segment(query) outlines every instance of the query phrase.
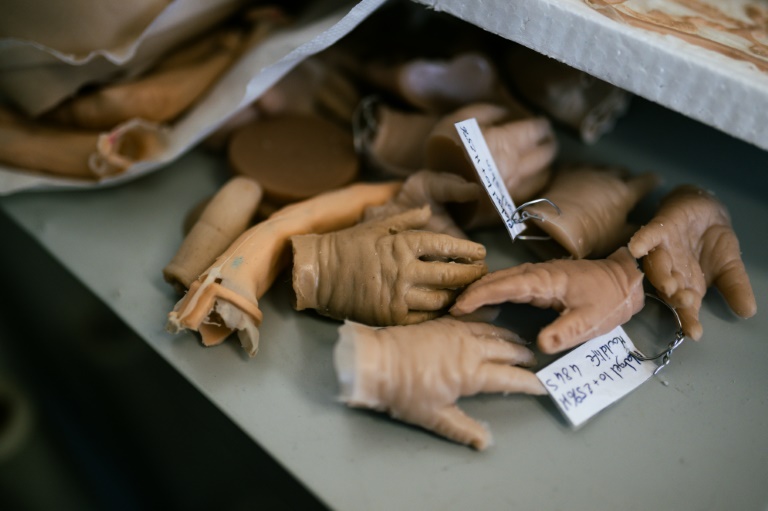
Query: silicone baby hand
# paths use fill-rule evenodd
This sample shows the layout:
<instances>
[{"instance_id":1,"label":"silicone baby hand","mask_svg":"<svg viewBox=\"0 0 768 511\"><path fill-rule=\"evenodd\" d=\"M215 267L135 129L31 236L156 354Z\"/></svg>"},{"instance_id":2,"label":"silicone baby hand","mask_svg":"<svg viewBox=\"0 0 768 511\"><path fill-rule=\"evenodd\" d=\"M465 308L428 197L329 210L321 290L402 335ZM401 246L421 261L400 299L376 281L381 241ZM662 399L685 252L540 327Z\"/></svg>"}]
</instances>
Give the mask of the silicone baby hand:
<instances>
[{"instance_id":1,"label":"silicone baby hand","mask_svg":"<svg viewBox=\"0 0 768 511\"><path fill-rule=\"evenodd\" d=\"M560 215L551 206L541 203L530 206L525 211L544 220L535 222L575 258L594 257L604 257L627 242L637 228L626 223L627 215L643 197L658 184L658 177L650 173L634 176L619 168L602 169L587 167L579 167L560 171L556 174L551 185L543 194L560 208Z\"/></svg>"},{"instance_id":2,"label":"silicone baby hand","mask_svg":"<svg viewBox=\"0 0 768 511\"><path fill-rule=\"evenodd\" d=\"M381 183L377 184L357 184L322 194L285 207L241 234L190 286L189 292L179 301L168 316L168 331L175 332L188 329L201 332L203 344L208 346L220 343L236 329L242 345L252 357L258 351L259 327L262 321L262 314L257 302L269 288L277 276L290 262L289 237L300 234L327 232L348 227L358 221L366 207L383 203L391 199L400 187L400 183Z\"/></svg>"},{"instance_id":3,"label":"silicone baby hand","mask_svg":"<svg viewBox=\"0 0 768 511\"><path fill-rule=\"evenodd\" d=\"M467 238L466 234L456 225L443 204L450 202L461 203L479 199L483 191L477 183L471 183L456 175L447 173L438 173L427 170L421 170L407 179L396 197L388 203L383 205L367 208L364 217L365 221L389 216L426 205L430 206L432 213L431 217L423 229L428 231L447 234L459 238Z\"/></svg>"},{"instance_id":4,"label":"silicone baby hand","mask_svg":"<svg viewBox=\"0 0 768 511\"><path fill-rule=\"evenodd\" d=\"M334 352L334 361L341 388L340 399L350 406L386 411L394 418L417 425L453 440L483 450L491 444L491 434L486 428L459 409L455 403L458 398L484 392L521 392L538 395L547 393L533 372L512 365L533 366L535 362L533 352L517 344L523 341L511 331L485 323L462 322L447 316L416 325L390 327L377 329L347 321L339 330L339 339Z\"/></svg>"},{"instance_id":5,"label":"silicone baby hand","mask_svg":"<svg viewBox=\"0 0 768 511\"><path fill-rule=\"evenodd\" d=\"M560 317L540 331L538 338L539 348L546 353L554 353L568 349L609 331L627 321L643 308L645 297L642 284L643 275L626 247L622 247L604 260L556 260L540 263L528 263L491 273L468 287L457 299L450 313L457 316L470 313L482 306L506 302L527 303L540 308L552 308L561 313Z\"/></svg>"},{"instance_id":6,"label":"silicone baby hand","mask_svg":"<svg viewBox=\"0 0 768 511\"><path fill-rule=\"evenodd\" d=\"M443 234L411 230L421 228L428 222L430 215L429 206L392 216L368 222L343 230L322 235L292 236L294 257L293 276L293 287L296 294L296 310L315 309L321 314L338 319L348 319L376 326L418 323L442 315L460 290L486 273L485 249L482 245Z\"/></svg>"},{"instance_id":7,"label":"silicone baby hand","mask_svg":"<svg viewBox=\"0 0 768 511\"><path fill-rule=\"evenodd\" d=\"M458 132L455 127L455 123L471 118L476 119L506 187L515 203L522 203L532 198L545 186L550 175L549 166L557 153L557 143L549 121L544 118L515 119L507 108L487 103L478 103L462 108L443 118L435 125L426 143L426 166L432 170L456 173L473 182L479 181L473 164L466 152ZM461 225L470 228L501 222L489 198L483 197L481 201L474 202L471 207L461 208Z\"/></svg>"},{"instance_id":8,"label":"silicone baby hand","mask_svg":"<svg viewBox=\"0 0 768 511\"><path fill-rule=\"evenodd\" d=\"M663 199L661 207L652 221L637 232L630 241L629 249L636 258L644 257L643 267L651 283L668 303L676 308L681 320L685 334L696 340L701 338L703 329L698 317L702 299L708 287L714 284L723 295L731 309L741 318L748 318L756 314L756 302L745 267L741 259L738 239L733 231L728 211L712 194L692 185L684 185L676 189Z\"/></svg>"}]
</instances>

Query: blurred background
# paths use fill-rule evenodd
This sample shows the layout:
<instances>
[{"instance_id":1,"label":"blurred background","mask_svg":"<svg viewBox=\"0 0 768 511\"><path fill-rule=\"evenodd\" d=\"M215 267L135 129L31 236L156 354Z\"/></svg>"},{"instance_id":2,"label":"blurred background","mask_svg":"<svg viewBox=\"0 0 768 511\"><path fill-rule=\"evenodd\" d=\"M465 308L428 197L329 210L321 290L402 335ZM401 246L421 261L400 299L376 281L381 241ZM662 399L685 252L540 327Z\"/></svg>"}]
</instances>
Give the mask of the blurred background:
<instances>
[{"instance_id":1,"label":"blurred background","mask_svg":"<svg viewBox=\"0 0 768 511\"><path fill-rule=\"evenodd\" d=\"M158 509L324 509L322 504L126 326L0 210L0 232L4 238L0 259L4 296L0 310L0 509L7 511L23 510Z\"/></svg>"}]
</instances>

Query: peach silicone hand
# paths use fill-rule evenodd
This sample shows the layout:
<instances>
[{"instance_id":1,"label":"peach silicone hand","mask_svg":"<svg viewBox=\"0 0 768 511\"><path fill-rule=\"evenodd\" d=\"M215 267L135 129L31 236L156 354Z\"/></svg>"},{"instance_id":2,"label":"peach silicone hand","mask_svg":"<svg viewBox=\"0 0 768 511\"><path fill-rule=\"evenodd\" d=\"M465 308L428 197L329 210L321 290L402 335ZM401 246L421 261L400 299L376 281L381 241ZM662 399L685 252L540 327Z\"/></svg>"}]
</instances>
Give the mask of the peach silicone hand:
<instances>
[{"instance_id":1,"label":"peach silicone hand","mask_svg":"<svg viewBox=\"0 0 768 511\"><path fill-rule=\"evenodd\" d=\"M544 118L515 119L507 108L487 103L477 103L462 108L444 117L435 125L426 142L426 167L432 170L455 173L473 182L479 181L473 164L466 152L460 137L454 124L472 117L477 120L504 183L514 201L519 204L533 198L546 184L550 174L549 166L557 152L557 143L549 121ZM460 226L471 228L500 223L500 218L489 198L483 196L479 201L457 208Z\"/></svg>"},{"instance_id":2,"label":"peach silicone hand","mask_svg":"<svg viewBox=\"0 0 768 511\"><path fill-rule=\"evenodd\" d=\"M455 403L460 397L474 395L482 392L543 394L547 392L533 372L516 366L532 367L536 363L533 353L519 344L524 342L511 331L485 323L464 322L448 317L442 317L418 325L398 326L376 329L348 321L339 328L339 338L334 351L334 362L341 388L340 399L349 406L384 411L398 420L417 425L457 442L482 450L491 444L491 435L488 429L464 413Z\"/></svg>"},{"instance_id":3,"label":"peach silicone hand","mask_svg":"<svg viewBox=\"0 0 768 511\"><path fill-rule=\"evenodd\" d=\"M423 229L433 232L448 234L455 237L466 239L466 234L457 226L444 206L445 203L460 203L478 200L483 192L479 185L472 182L468 182L459 176L447 173L439 173L427 170L422 170L407 178L397 196L387 204L366 209L364 221L391 216L418 207L429 205L432 212L431 217Z\"/></svg>"},{"instance_id":4,"label":"peach silicone hand","mask_svg":"<svg viewBox=\"0 0 768 511\"><path fill-rule=\"evenodd\" d=\"M692 185L684 185L675 189L663 199L661 206L655 217L635 234L629 242L629 249L634 257L643 259L643 267L650 282L665 301L676 308L683 326L683 333L698 341L704 332L698 317L702 300L708 287L714 284L722 294L731 309L741 318L749 318L757 312L754 294L740 254L739 242L732 228L730 217L725 207L713 194Z\"/></svg>"},{"instance_id":5,"label":"peach silicone hand","mask_svg":"<svg viewBox=\"0 0 768 511\"><path fill-rule=\"evenodd\" d=\"M556 173L550 186L542 194L560 208L560 215L547 204L537 204L526 208L527 212L543 220L534 220L535 224L547 233L575 258L594 257L604 257L626 243L636 230L636 226L627 223L627 215L644 196L657 186L659 179L655 174L649 173L633 176L623 169L611 168L576 167L562 170Z\"/></svg>"},{"instance_id":6,"label":"peach silicone hand","mask_svg":"<svg viewBox=\"0 0 768 511\"><path fill-rule=\"evenodd\" d=\"M514 267L490 273L467 288L457 299L451 310L451 315L460 316L470 313L482 306L506 302L527 303L540 308L551 308L561 313L560 317L540 331L537 341L540 349L546 353L555 353L568 349L609 331L627 321L644 307L643 274L638 268L636 261L626 247L622 247L604 260L555 260L539 263L527 263Z\"/></svg>"},{"instance_id":7,"label":"peach silicone hand","mask_svg":"<svg viewBox=\"0 0 768 511\"><path fill-rule=\"evenodd\" d=\"M363 223L347 229L322 235L292 236L294 259L292 283L296 296L296 310L315 309L318 313L337 319L350 319L370 325L382 326L417 323L443 315L460 289L481 277L487 270L484 260L485 248L480 244L442 234L412 230L421 228L428 222L430 215L429 206L392 216Z\"/></svg>"},{"instance_id":8,"label":"peach silicone hand","mask_svg":"<svg viewBox=\"0 0 768 511\"><path fill-rule=\"evenodd\" d=\"M265 220L242 233L191 286L188 293L180 300L169 314L167 329L174 333L186 329L200 332L204 346L219 344L236 329L242 346L253 357L258 349L259 333L258 328L262 321L262 313L258 306L258 300L269 288L279 274L290 262L289 237L300 234L326 232L348 227L358 221L366 207L386 202L400 189L400 183L364 184L360 183L319 195L307 200L284 207Z\"/></svg>"}]
</instances>

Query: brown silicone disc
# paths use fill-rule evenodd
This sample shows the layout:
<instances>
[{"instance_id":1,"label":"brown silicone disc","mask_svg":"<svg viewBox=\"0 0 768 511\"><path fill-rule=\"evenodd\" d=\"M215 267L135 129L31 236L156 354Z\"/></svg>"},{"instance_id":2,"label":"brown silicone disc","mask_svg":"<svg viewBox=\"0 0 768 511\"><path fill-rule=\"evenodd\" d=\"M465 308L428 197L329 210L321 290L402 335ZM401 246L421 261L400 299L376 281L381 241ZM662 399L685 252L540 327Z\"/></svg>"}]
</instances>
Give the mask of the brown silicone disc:
<instances>
[{"instance_id":1,"label":"brown silicone disc","mask_svg":"<svg viewBox=\"0 0 768 511\"><path fill-rule=\"evenodd\" d=\"M318 117L293 115L270 119L257 120L241 128L232 136L229 146L229 161L234 172L255 178L262 186L265 195L271 202L283 204L305 199L326 191L344 186L356 178L359 167L358 158L354 149L351 133L337 125Z\"/></svg>"}]
</instances>

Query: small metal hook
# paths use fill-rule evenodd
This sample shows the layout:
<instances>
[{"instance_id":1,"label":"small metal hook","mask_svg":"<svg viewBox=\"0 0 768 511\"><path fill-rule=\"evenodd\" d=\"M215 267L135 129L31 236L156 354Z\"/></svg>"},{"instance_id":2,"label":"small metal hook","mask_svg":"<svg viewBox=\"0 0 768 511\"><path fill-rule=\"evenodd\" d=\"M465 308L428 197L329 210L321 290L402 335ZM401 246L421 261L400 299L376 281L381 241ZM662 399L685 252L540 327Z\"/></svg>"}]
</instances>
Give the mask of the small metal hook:
<instances>
[{"instance_id":1,"label":"small metal hook","mask_svg":"<svg viewBox=\"0 0 768 511\"><path fill-rule=\"evenodd\" d=\"M371 137L378 129L378 120L375 113L377 107L381 101L380 97L376 95L369 95L362 99L355 110L353 116L352 131L353 129L353 144L358 153L363 153Z\"/></svg>"},{"instance_id":2,"label":"small metal hook","mask_svg":"<svg viewBox=\"0 0 768 511\"><path fill-rule=\"evenodd\" d=\"M686 338L680 317L676 309L654 294L646 293L647 297L655 299L667 307L673 313L678 326L675 337L668 345L666 349L652 357L647 357L643 355L637 350L633 350L631 353L635 358L641 361L651 361L662 357L662 362L656 369L653 374L656 375L665 367L669 364L672 353L683 343Z\"/></svg>"},{"instance_id":3,"label":"small metal hook","mask_svg":"<svg viewBox=\"0 0 768 511\"><path fill-rule=\"evenodd\" d=\"M541 221L545 221L544 217L534 214L532 214L525 210L526 207L539 203L546 203L553 207L556 211L558 216L562 214L560 208L552 201L546 198L539 198L524 203L516 208L512 213L511 217L514 223L523 223L529 219L533 219ZM516 238L523 240L545 241L551 239L551 236L520 235Z\"/></svg>"}]
</instances>

